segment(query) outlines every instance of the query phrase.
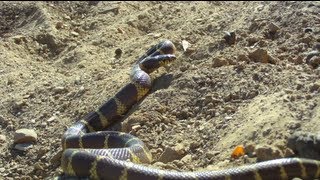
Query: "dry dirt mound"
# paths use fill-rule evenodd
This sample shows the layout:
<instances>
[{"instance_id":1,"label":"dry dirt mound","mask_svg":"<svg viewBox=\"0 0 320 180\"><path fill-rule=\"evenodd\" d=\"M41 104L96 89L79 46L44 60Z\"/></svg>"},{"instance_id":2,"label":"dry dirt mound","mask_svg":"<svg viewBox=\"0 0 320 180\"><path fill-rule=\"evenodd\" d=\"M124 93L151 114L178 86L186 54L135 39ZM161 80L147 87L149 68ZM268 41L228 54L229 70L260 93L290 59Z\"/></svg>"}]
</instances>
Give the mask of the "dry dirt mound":
<instances>
[{"instance_id":1,"label":"dry dirt mound","mask_svg":"<svg viewBox=\"0 0 320 180\"><path fill-rule=\"evenodd\" d=\"M74 121L97 107L112 96L129 81L129 73L134 62L152 45L164 39L169 39L177 46L177 60L170 67L161 69L152 75L155 79L152 91L142 102L135 106L126 118L113 128L134 134L147 144L155 160L153 166L160 168L181 170L220 169L256 161L258 155L249 155L236 160L230 158L232 150L238 145L243 145L249 149L273 149L271 155L261 156L266 159L293 155L292 150L287 147L287 140L294 132L303 131L315 133L319 131L320 123L319 93L320 89L319 70L320 57L319 53L320 45L320 2L139 2L0 2L0 85L0 150L0 177L6 179L42 179L60 174L59 162L60 140L63 133ZM16 150L13 142L15 131L24 128L33 129L37 134L37 140L30 149L23 151ZM121 50L121 58L115 55Z\"/></svg>"}]
</instances>

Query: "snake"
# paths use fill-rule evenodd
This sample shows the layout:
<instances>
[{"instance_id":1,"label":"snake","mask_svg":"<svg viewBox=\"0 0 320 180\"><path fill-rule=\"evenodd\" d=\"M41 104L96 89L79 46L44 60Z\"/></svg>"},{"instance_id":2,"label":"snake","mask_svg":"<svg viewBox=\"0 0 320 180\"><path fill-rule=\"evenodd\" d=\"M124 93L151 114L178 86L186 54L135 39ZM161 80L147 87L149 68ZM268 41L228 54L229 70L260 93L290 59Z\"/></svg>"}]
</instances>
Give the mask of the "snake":
<instances>
[{"instance_id":1,"label":"snake","mask_svg":"<svg viewBox=\"0 0 320 180\"><path fill-rule=\"evenodd\" d=\"M89 113L71 125L64 133L62 139L63 152L61 158L61 167L65 177L72 177L92 179L115 180L241 180L263 180L290 179L297 177L304 179L312 179L320 177L320 161L310 159L293 157L270 160L247 165L220 170L212 171L202 171L188 172L158 169L144 164L150 164L152 161L152 156L146 145L138 138L128 133L116 131L107 131L106 129L121 118L138 102L148 94L152 87L152 80L149 74L159 68L167 65L177 59L175 55L176 47L170 40L164 40L153 46L134 63L130 77L131 81L128 83L113 96L95 110Z\"/></svg>"}]
</instances>

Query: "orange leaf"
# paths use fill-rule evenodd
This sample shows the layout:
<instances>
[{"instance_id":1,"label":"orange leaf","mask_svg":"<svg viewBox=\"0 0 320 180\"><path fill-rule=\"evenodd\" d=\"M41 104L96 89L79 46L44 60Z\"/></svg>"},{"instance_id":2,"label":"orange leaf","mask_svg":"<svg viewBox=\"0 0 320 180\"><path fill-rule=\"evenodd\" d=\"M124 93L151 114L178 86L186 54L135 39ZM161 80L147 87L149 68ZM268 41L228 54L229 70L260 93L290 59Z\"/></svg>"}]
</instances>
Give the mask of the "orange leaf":
<instances>
[{"instance_id":1,"label":"orange leaf","mask_svg":"<svg viewBox=\"0 0 320 180\"><path fill-rule=\"evenodd\" d=\"M245 153L243 145L238 145L233 151L231 155L232 158L238 158L244 155L245 155Z\"/></svg>"}]
</instances>

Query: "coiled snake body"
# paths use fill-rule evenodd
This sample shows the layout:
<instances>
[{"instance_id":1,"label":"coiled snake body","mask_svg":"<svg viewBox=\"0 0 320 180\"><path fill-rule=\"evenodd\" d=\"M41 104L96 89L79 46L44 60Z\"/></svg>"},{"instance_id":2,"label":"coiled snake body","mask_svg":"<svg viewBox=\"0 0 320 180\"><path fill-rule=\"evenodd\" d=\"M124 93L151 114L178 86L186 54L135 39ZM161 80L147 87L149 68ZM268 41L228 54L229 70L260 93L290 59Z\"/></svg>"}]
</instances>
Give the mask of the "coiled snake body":
<instances>
[{"instance_id":1,"label":"coiled snake body","mask_svg":"<svg viewBox=\"0 0 320 180\"><path fill-rule=\"evenodd\" d=\"M65 133L62 139L63 150L61 166L66 176L81 177L86 177L90 179L124 180L126 179L133 180L184 179L201 179L205 180L210 179L216 180L221 179L232 180L239 179L253 179L257 180L264 179L272 180L277 179L289 179L295 177L299 177L305 179L311 179L320 177L320 161L297 158L287 158L267 161L245 166L218 171L190 172L181 172L161 170L137 164L135 163L150 163L152 160L150 152L141 140L129 134L112 131L102 131L112 123L120 118L124 114L138 101L146 95L151 88L151 79L148 74L160 67L165 65L176 59L174 54L175 48L172 42L165 40L154 46L150 49L138 60L133 69L131 76L131 82L121 89L114 97L107 101L95 111L90 113L83 118L74 123Z\"/></svg>"}]
</instances>

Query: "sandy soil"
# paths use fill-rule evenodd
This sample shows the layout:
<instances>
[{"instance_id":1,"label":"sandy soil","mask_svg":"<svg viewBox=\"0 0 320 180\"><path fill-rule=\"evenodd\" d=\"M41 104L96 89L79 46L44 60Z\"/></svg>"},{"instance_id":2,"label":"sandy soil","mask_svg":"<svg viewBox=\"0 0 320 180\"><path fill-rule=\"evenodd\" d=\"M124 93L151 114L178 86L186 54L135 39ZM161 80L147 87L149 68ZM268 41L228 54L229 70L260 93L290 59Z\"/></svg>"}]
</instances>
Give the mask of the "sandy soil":
<instances>
[{"instance_id":1,"label":"sandy soil","mask_svg":"<svg viewBox=\"0 0 320 180\"><path fill-rule=\"evenodd\" d=\"M61 174L59 163L59 153L61 149L61 137L67 127L112 96L129 81L130 70L135 62L148 48L164 39L170 39L177 47L177 60L167 68L162 68L153 74L154 86L151 93L140 103L134 107L127 117L113 128L134 134L147 144L154 158L153 166L158 168L191 171L206 169L222 169L258 161L255 156L246 156L235 160L229 157L237 145L248 147L268 146L278 149L281 157L288 156L287 138L296 131L318 132L320 124L319 92L320 88L319 50L320 46L320 2L144 2L11 2L0 2L0 126L0 134L3 138L0 142L0 179L41 179ZM22 128L34 129L39 138L30 150L23 152L14 149L13 139L15 131ZM180 154L165 158L162 152L179 149ZM182 45L184 40L189 44L186 51ZM121 57L115 56L118 48L122 51Z\"/></svg>"}]
</instances>

